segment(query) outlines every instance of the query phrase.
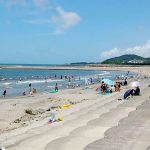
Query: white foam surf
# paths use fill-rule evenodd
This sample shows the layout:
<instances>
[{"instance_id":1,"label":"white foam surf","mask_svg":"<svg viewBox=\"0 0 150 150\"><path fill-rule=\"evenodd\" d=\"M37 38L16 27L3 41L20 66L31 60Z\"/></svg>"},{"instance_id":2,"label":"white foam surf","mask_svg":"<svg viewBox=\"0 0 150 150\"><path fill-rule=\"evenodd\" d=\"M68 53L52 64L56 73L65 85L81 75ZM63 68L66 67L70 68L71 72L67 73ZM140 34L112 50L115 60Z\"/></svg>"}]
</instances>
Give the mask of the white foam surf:
<instances>
[{"instance_id":1,"label":"white foam surf","mask_svg":"<svg viewBox=\"0 0 150 150\"><path fill-rule=\"evenodd\" d=\"M17 84L27 84L32 83L30 84L39 83L46 83L55 82L59 82L63 80L56 80L48 79L46 80L32 80L22 81L18 81Z\"/></svg>"}]
</instances>

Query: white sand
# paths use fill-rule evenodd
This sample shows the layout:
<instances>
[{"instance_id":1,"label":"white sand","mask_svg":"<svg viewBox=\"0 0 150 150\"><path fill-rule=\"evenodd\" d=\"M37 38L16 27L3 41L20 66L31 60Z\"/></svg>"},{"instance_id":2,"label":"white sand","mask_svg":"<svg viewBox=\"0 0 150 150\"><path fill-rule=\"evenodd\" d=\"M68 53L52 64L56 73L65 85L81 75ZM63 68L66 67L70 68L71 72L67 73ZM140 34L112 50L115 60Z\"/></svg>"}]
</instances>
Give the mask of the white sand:
<instances>
[{"instance_id":1,"label":"white sand","mask_svg":"<svg viewBox=\"0 0 150 150\"><path fill-rule=\"evenodd\" d=\"M124 107L124 102L126 106L127 102L121 101L116 100L121 97L126 89L122 89L122 91L107 95L100 95L96 94L95 89L97 85L93 85L88 89L76 88L78 89L60 91L55 94L46 93L33 96L35 97L14 98L0 101L0 145L4 146L10 150L51 150L49 149L58 150L74 150L72 149L78 150L82 149L91 142L103 137L104 133L110 128L117 125L122 118L127 117L130 112L135 110L145 99L149 95L145 91L147 88L149 79L143 79L140 75L140 79L143 84L142 88L144 93L143 98L137 101L135 99L135 103ZM124 70L133 71L145 75L150 76L150 71L149 67L115 68L108 68L106 69L113 70ZM63 121L50 124L47 123L49 117L51 111L55 111L63 116ZM37 112L41 112L42 114L38 113L37 115L28 115L25 113L25 109L31 109ZM71 107L64 109L60 109L61 105L71 103ZM101 117L101 122L99 121L98 117ZM117 107L122 104L121 108ZM113 116L117 116L114 120ZM17 123L13 123L16 119ZM51 109L50 112L46 110ZM99 68L93 68L96 69L101 69ZM111 113L107 115L110 111ZM107 68L103 68L104 70ZM99 134L95 133L99 132Z\"/></svg>"}]
</instances>

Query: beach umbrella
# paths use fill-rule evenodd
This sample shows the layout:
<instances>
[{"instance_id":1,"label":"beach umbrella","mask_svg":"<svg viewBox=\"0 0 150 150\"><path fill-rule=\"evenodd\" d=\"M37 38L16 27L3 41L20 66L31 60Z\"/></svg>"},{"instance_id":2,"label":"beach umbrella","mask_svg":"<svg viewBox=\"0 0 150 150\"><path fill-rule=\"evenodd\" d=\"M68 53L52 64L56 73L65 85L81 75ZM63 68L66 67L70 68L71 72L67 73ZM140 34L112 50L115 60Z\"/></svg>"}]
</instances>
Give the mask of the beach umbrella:
<instances>
[{"instance_id":1,"label":"beach umbrella","mask_svg":"<svg viewBox=\"0 0 150 150\"><path fill-rule=\"evenodd\" d=\"M130 96L133 92L133 89L131 89L127 90L124 94L124 99L125 99Z\"/></svg>"},{"instance_id":2,"label":"beach umbrella","mask_svg":"<svg viewBox=\"0 0 150 150\"><path fill-rule=\"evenodd\" d=\"M140 86L140 82L138 81L132 81L129 85L132 87L139 87Z\"/></svg>"},{"instance_id":3,"label":"beach umbrella","mask_svg":"<svg viewBox=\"0 0 150 150\"><path fill-rule=\"evenodd\" d=\"M104 79L101 81L109 85L114 85L114 81L113 81L109 79Z\"/></svg>"}]
</instances>

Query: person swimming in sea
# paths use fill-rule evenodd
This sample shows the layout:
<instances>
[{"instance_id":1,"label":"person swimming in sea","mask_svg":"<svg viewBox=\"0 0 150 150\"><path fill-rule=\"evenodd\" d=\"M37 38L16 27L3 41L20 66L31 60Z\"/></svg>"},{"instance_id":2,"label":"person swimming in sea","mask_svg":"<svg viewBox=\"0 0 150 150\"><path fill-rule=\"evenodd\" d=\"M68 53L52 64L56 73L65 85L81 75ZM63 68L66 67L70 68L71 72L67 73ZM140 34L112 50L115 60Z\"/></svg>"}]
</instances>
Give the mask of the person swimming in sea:
<instances>
[{"instance_id":1,"label":"person swimming in sea","mask_svg":"<svg viewBox=\"0 0 150 150\"><path fill-rule=\"evenodd\" d=\"M62 74L60 78L63 79L63 78Z\"/></svg>"},{"instance_id":2,"label":"person swimming in sea","mask_svg":"<svg viewBox=\"0 0 150 150\"><path fill-rule=\"evenodd\" d=\"M22 93L22 96L25 96L26 94L26 92L24 90Z\"/></svg>"},{"instance_id":3,"label":"person swimming in sea","mask_svg":"<svg viewBox=\"0 0 150 150\"><path fill-rule=\"evenodd\" d=\"M58 91L58 84L56 82L55 87L55 91L59 92Z\"/></svg>"}]
</instances>

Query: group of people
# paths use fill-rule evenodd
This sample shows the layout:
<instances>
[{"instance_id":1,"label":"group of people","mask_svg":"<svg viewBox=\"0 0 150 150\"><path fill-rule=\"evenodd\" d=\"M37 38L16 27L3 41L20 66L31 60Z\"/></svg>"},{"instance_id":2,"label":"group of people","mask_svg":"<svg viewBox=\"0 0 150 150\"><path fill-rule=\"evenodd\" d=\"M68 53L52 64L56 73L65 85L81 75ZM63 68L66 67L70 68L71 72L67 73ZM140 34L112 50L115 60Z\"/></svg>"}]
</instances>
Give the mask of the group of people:
<instances>
[{"instance_id":1,"label":"group of people","mask_svg":"<svg viewBox=\"0 0 150 150\"><path fill-rule=\"evenodd\" d=\"M102 94L107 93L112 93L113 91L118 92L120 92L120 90L122 83L118 81L114 84L116 85L109 85L107 84L103 81L102 81L100 86L96 89L96 91L100 91ZM126 78L123 85L127 85L127 83Z\"/></svg>"},{"instance_id":2,"label":"group of people","mask_svg":"<svg viewBox=\"0 0 150 150\"><path fill-rule=\"evenodd\" d=\"M29 94L32 95L37 93L37 89L36 88L32 88L31 83L29 83ZM22 96L25 96L26 94L26 92L24 90L22 93Z\"/></svg>"},{"instance_id":3,"label":"group of people","mask_svg":"<svg viewBox=\"0 0 150 150\"><path fill-rule=\"evenodd\" d=\"M99 93L97 94L102 93L100 94L108 93L112 93L113 91L118 92L120 92L121 85L127 86L125 85L127 85L127 79L125 79L123 83L123 84L120 82L118 81L114 84L116 85L109 85L103 82L105 81L103 81L102 80L101 85L95 90ZM124 99L128 99L131 95L132 98L132 96L136 96L140 95L140 90L139 86L136 86L135 88L127 90L124 94ZM121 100L123 99L119 99L117 100Z\"/></svg>"},{"instance_id":4,"label":"group of people","mask_svg":"<svg viewBox=\"0 0 150 150\"><path fill-rule=\"evenodd\" d=\"M127 81L127 77L125 78L121 78L118 76L116 76L116 81L115 85L111 85L107 84L103 81L102 80L101 84L96 90L103 94L106 93L112 93L113 91L117 92L121 92L120 91L121 86L126 86L128 84ZM74 76L66 76L68 75L62 76L63 75L59 76L55 75L53 76L49 76L49 78L57 78L64 79L68 82L67 87L67 88L71 88L80 87L80 86L82 83L80 82L79 84L75 85L74 82L76 80ZM33 89L31 83L28 84L29 90L29 94L32 95L36 93L37 93L37 91L34 87ZM138 93L140 93L139 87L135 88L137 89L131 89L129 92L130 95L138 95ZM85 78L85 85L93 84L94 82L92 78L92 77L88 78ZM55 83L54 88L55 91L58 92L58 83ZM3 92L3 97L5 97L7 92L6 91L5 89ZM23 91L22 94L24 96L26 95L26 91ZM79 81L81 80L79 76ZM127 76L129 73L128 71Z\"/></svg>"},{"instance_id":5,"label":"group of people","mask_svg":"<svg viewBox=\"0 0 150 150\"><path fill-rule=\"evenodd\" d=\"M103 81L102 81L100 86L96 89L97 92L101 92L102 94L107 93L112 93L112 85L110 88L108 84L107 84Z\"/></svg>"},{"instance_id":6,"label":"group of people","mask_svg":"<svg viewBox=\"0 0 150 150\"><path fill-rule=\"evenodd\" d=\"M70 89L77 87L81 87L83 85L90 85L94 83L93 79L92 77L86 78L86 76L84 81L82 81L80 76L79 75L77 79L75 76L71 75L61 75L59 76L55 74L54 75L45 77L45 83L47 83L47 79L49 78L60 79L66 81L67 84L66 85L67 88L72 88ZM28 94L32 95L38 92L37 91L35 88L33 88L31 83L29 83L28 86L28 90L24 90L21 92L22 96L28 95ZM58 91L59 88L58 83L55 83L54 88L55 91ZM6 98L6 93L9 93L5 91L7 90L4 90L2 94L4 98L5 96ZM19 82L18 80L19 84L23 79L24 78L19 78ZM33 76L36 78L40 78L40 76Z\"/></svg>"},{"instance_id":7,"label":"group of people","mask_svg":"<svg viewBox=\"0 0 150 150\"><path fill-rule=\"evenodd\" d=\"M32 88L32 86L30 82L28 86L29 86L29 94L32 95L37 93L37 89L36 88ZM5 98L7 93L6 88L3 92L2 96ZM58 92L58 84L56 82L54 90ZM26 91L23 91L22 93L22 97L23 96L27 95Z\"/></svg>"}]
</instances>

